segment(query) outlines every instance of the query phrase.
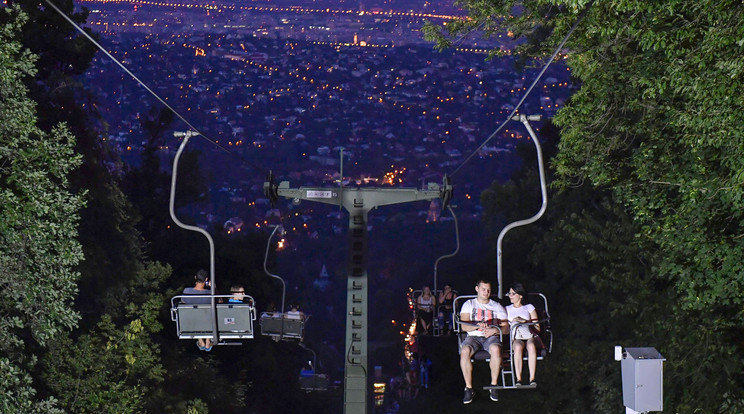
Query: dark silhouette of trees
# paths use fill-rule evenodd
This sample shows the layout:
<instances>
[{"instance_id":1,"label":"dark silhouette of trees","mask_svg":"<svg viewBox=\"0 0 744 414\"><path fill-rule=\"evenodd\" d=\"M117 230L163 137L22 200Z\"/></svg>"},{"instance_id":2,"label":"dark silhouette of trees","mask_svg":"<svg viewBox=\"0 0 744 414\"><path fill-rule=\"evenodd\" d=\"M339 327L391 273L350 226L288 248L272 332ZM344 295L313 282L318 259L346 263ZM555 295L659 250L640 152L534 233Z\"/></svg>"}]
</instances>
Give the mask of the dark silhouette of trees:
<instances>
[{"instance_id":1,"label":"dark silhouette of trees","mask_svg":"<svg viewBox=\"0 0 744 414\"><path fill-rule=\"evenodd\" d=\"M47 131L39 126L36 107L30 99L23 81L35 75L34 62L36 57L23 48L17 37L28 17L16 7L0 9L0 133L0 287L0 316L0 371L4 374L0 386L0 411L10 413L38 412L43 413L59 413L55 400L39 392L38 360L50 343L77 324L80 314L71 307L80 274L74 269L82 259L82 250L77 238L77 229L83 204L83 193L71 189L69 176L80 164L82 158L73 152L75 140L65 124L58 124Z\"/></svg>"},{"instance_id":2,"label":"dark silhouette of trees","mask_svg":"<svg viewBox=\"0 0 744 414\"><path fill-rule=\"evenodd\" d=\"M744 405L741 371L744 352L742 245L742 162L739 139L742 121L740 36L742 5L736 2L682 1L672 5L667 2L515 2L485 3L467 0L460 3L472 18L441 26L430 25L424 30L443 47L472 28L481 28L486 35L509 31L518 39L526 39L516 50L528 56L548 56L583 12L585 16L567 43L566 62L581 87L553 120L562 130L558 151L552 163L556 173L556 186L564 191L555 196L552 229L533 259L571 292L570 299L585 310L574 315L574 320L590 319L568 327L571 334L583 339L566 359L564 375L573 372L592 373L574 381L563 378L561 386L583 387L582 398L557 406L569 411L578 404L591 411L607 411L618 383L611 375L613 361L598 365L578 355L593 355L604 339L655 345L667 359L665 378L665 408L680 412L738 412Z\"/></svg>"}]
</instances>

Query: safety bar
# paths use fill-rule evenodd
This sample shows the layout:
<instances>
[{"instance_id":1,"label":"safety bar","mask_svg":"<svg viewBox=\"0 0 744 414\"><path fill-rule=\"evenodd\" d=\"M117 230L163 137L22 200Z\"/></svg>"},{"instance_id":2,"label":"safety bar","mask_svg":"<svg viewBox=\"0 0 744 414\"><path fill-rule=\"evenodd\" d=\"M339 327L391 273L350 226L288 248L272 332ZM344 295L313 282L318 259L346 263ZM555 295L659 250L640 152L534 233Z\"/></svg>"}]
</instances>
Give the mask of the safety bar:
<instances>
[{"instance_id":1,"label":"safety bar","mask_svg":"<svg viewBox=\"0 0 744 414\"><path fill-rule=\"evenodd\" d=\"M212 296L217 299L223 298L226 299L234 298L234 294L208 295L195 295L190 294L186 295L178 295L171 298L171 315L172 321L176 321L174 312L179 304L198 305L210 305ZM255 305L255 301L252 296L244 294L243 304L253 306ZM192 299L192 298L196 299L201 298L210 300L208 301L197 303L192 303L184 302L182 298ZM239 305L242 303L234 302L231 303L226 301L221 303L216 301L216 305L231 304ZM253 320L256 319L254 314Z\"/></svg>"}]
</instances>

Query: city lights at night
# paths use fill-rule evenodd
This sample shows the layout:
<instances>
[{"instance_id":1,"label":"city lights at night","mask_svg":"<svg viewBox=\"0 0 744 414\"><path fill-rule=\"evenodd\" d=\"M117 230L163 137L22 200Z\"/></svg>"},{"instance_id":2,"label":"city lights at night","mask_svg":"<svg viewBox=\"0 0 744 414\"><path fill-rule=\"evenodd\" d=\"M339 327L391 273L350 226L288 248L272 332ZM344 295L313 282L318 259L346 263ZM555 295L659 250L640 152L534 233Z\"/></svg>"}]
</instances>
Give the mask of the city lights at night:
<instances>
[{"instance_id":1,"label":"city lights at night","mask_svg":"<svg viewBox=\"0 0 744 414\"><path fill-rule=\"evenodd\" d=\"M6 374L0 404L8 413L391 414L438 412L610 413L744 413L744 317L744 160L743 2L670 1L616 2L537 0L0 0L0 266L4 290L0 288L0 364Z\"/></svg>"}]
</instances>

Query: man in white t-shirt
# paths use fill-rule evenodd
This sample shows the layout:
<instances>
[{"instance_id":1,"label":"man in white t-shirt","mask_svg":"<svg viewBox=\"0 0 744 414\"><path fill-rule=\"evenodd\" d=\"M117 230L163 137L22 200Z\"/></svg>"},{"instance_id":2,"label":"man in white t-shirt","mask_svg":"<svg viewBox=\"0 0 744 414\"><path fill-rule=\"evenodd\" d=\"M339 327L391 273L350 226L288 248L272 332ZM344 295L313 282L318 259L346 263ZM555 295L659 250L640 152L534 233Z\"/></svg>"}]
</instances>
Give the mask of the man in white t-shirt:
<instances>
[{"instance_id":1,"label":"man in white t-shirt","mask_svg":"<svg viewBox=\"0 0 744 414\"><path fill-rule=\"evenodd\" d=\"M460 311L460 318L463 323L460 328L468 333L467 338L463 341L460 353L460 364L465 382L465 395L462 403L467 404L472 401L474 393L472 389L472 373L473 369L471 358L475 353L482 349L487 350L490 356L491 385L496 385L502 360L501 355L501 344L500 333L508 334L507 314L505 308L497 302L490 299L491 291L491 283L484 280L479 280L475 288L478 297L469 300L464 303ZM498 402L498 394L496 389L490 389L490 399Z\"/></svg>"}]
</instances>

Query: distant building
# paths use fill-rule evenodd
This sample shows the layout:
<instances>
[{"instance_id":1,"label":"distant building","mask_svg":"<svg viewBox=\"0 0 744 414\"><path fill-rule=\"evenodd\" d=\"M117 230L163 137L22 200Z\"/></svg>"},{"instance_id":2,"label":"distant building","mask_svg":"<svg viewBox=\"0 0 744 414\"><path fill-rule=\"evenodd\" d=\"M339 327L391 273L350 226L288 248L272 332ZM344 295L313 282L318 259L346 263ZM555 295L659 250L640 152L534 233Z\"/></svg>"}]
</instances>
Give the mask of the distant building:
<instances>
[{"instance_id":1,"label":"distant building","mask_svg":"<svg viewBox=\"0 0 744 414\"><path fill-rule=\"evenodd\" d=\"M325 265L324 264L319 275L313 282L314 286L322 291L326 290L330 282L329 274L328 273Z\"/></svg>"}]
</instances>

